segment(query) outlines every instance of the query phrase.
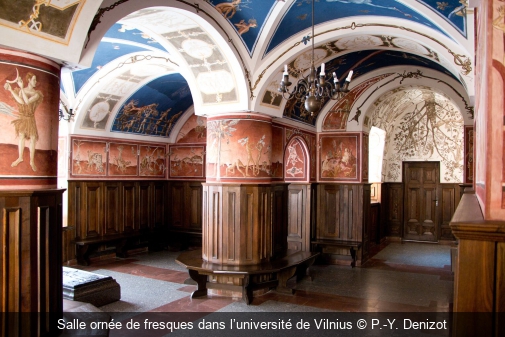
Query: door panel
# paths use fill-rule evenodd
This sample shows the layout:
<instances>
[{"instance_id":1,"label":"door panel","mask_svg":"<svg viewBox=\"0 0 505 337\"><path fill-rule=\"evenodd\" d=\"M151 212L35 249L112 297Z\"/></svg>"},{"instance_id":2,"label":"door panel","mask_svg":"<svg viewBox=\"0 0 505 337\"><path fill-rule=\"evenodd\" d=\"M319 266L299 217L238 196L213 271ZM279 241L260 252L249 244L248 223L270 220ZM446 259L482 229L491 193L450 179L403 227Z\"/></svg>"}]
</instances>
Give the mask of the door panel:
<instances>
[{"instance_id":1,"label":"door panel","mask_svg":"<svg viewBox=\"0 0 505 337\"><path fill-rule=\"evenodd\" d=\"M438 196L439 174L439 162L404 162L405 201L405 213L403 238L406 240L429 241L437 241L439 232L438 213Z\"/></svg>"}]
</instances>

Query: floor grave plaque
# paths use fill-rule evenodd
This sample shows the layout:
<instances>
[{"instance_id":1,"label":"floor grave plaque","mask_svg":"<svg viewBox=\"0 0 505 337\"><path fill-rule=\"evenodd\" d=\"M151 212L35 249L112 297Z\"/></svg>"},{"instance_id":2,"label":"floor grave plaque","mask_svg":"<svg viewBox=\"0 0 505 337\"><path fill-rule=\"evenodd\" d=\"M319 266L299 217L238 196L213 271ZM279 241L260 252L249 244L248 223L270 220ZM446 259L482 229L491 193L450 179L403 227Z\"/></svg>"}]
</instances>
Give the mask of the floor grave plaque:
<instances>
[{"instance_id":1,"label":"floor grave plaque","mask_svg":"<svg viewBox=\"0 0 505 337\"><path fill-rule=\"evenodd\" d=\"M79 301L89 303L97 307L101 306L120 300L121 294L120 285L110 276L106 276L68 267L63 267L63 297L68 300Z\"/></svg>"}]
</instances>

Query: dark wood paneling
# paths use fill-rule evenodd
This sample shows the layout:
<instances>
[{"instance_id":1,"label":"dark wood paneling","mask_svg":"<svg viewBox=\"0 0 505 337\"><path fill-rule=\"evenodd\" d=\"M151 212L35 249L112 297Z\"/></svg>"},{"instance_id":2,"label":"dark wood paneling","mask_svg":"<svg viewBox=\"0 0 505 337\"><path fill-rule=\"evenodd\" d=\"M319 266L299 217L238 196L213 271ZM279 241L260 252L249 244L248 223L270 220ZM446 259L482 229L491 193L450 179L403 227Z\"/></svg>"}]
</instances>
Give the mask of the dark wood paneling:
<instances>
[{"instance_id":1,"label":"dark wood paneling","mask_svg":"<svg viewBox=\"0 0 505 337\"><path fill-rule=\"evenodd\" d=\"M67 261L75 258L75 244L70 243L73 239L80 240L94 238L99 241L103 238L112 238L132 233L137 238L150 238L146 234L151 234L150 241L155 241L158 248L165 244L170 219L168 215L170 211L169 194L170 182L166 181L69 181L68 190L69 205L68 220L69 225L75 228L75 237L67 239L67 247L62 248L68 253ZM144 244L146 240L136 240L135 245ZM98 247L98 253L108 247ZM180 216L182 218L190 218L188 214ZM151 244L149 248L155 248ZM108 245L113 244L109 241Z\"/></svg>"},{"instance_id":2,"label":"dark wood paneling","mask_svg":"<svg viewBox=\"0 0 505 337\"><path fill-rule=\"evenodd\" d=\"M200 182L173 182L171 185L170 192L171 208L170 206L171 213L169 227L172 229L191 232L202 232L202 186Z\"/></svg>"},{"instance_id":3,"label":"dark wood paneling","mask_svg":"<svg viewBox=\"0 0 505 337\"><path fill-rule=\"evenodd\" d=\"M79 228L77 234L83 239L102 235L104 232L103 223L104 225L103 208L103 183L87 182L89 183L84 184L83 189L84 194L83 201L84 202L81 208L81 216L83 220L83 226Z\"/></svg>"},{"instance_id":4,"label":"dark wood paneling","mask_svg":"<svg viewBox=\"0 0 505 337\"><path fill-rule=\"evenodd\" d=\"M448 240L452 241L455 240L450 227L450 222L459 203L461 197L460 188L459 184L440 184L441 194L440 192L441 197L439 201L440 221L440 233L439 240Z\"/></svg>"},{"instance_id":5,"label":"dark wood paneling","mask_svg":"<svg viewBox=\"0 0 505 337\"><path fill-rule=\"evenodd\" d=\"M385 235L393 237L402 237L403 211L404 200L403 193L403 183L382 183L386 193L382 193L383 199L382 207L381 211L384 213L385 227L386 231Z\"/></svg>"},{"instance_id":6,"label":"dark wood paneling","mask_svg":"<svg viewBox=\"0 0 505 337\"><path fill-rule=\"evenodd\" d=\"M370 184L319 184L317 187L317 200L315 212L317 213L316 230L316 239L354 241L362 243L362 247L357 256L358 263L361 263L368 258L369 245L370 209Z\"/></svg>"},{"instance_id":7,"label":"dark wood paneling","mask_svg":"<svg viewBox=\"0 0 505 337\"><path fill-rule=\"evenodd\" d=\"M105 219L103 235L114 235L119 233L124 230L120 215L123 213L121 208L120 199L120 182L106 182L104 188L105 193L104 204L103 210L104 208Z\"/></svg>"},{"instance_id":8,"label":"dark wood paneling","mask_svg":"<svg viewBox=\"0 0 505 337\"><path fill-rule=\"evenodd\" d=\"M310 224L310 210L311 204L310 200L311 194L311 188L310 184L290 184L288 188L288 234L287 238L288 249L299 251L310 251L310 241L311 237Z\"/></svg>"},{"instance_id":9,"label":"dark wood paneling","mask_svg":"<svg viewBox=\"0 0 505 337\"><path fill-rule=\"evenodd\" d=\"M288 184L277 184L272 187L271 195L272 209L272 256L280 256L287 249L288 223L288 208L287 204Z\"/></svg>"},{"instance_id":10,"label":"dark wood paneling","mask_svg":"<svg viewBox=\"0 0 505 337\"><path fill-rule=\"evenodd\" d=\"M204 203L204 220L202 256L204 260L212 263L234 265L249 265L261 263L269 260L272 255L272 215L271 211L272 203L270 199L272 189L270 185L246 185L203 183Z\"/></svg>"},{"instance_id":11,"label":"dark wood paneling","mask_svg":"<svg viewBox=\"0 0 505 337\"><path fill-rule=\"evenodd\" d=\"M138 183L138 189L139 211L139 229L142 231L149 229L152 221L152 207L151 185L148 181L143 181Z\"/></svg>"},{"instance_id":12,"label":"dark wood paneling","mask_svg":"<svg viewBox=\"0 0 505 337\"><path fill-rule=\"evenodd\" d=\"M152 209L151 207L152 215L152 223L150 224L150 228L155 230L162 229L166 226L165 221L165 214L167 202L167 184L163 182L159 181L151 182L152 194Z\"/></svg>"},{"instance_id":13,"label":"dark wood paneling","mask_svg":"<svg viewBox=\"0 0 505 337\"><path fill-rule=\"evenodd\" d=\"M189 207L189 228L193 231L201 231L202 227L202 186L200 182L188 182L187 185L188 194L189 194L187 203Z\"/></svg>"},{"instance_id":14,"label":"dark wood paneling","mask_svg":"<svg viewBox=\"0 0 505 337\"><path fill-rule=\"evenodd\" d=\"M122 225L125 233L136 231L138 231L139 227L139 216L138 201L136 197L136 184L133 182L127 181L121 183L122 194L121 197Z\"/></svg>"},{"instance_id":15,"label":"dark wood paneling","mask_svg":"<svg viewBox=\"0 0 505 337\"><path fill-rule=\"evenodd\" d=\"M57 320L61 318L63 307L62 274L62 190L42 190L32 191L24 190L22 191L0 191L0 211L3 215L0 225L0 295L0 309L3 313L14 312L33 313L21 316L22 322L5 315L0 320L0 336L53 336L58 335L57 326Z\"/></svg>"}]
</instances>

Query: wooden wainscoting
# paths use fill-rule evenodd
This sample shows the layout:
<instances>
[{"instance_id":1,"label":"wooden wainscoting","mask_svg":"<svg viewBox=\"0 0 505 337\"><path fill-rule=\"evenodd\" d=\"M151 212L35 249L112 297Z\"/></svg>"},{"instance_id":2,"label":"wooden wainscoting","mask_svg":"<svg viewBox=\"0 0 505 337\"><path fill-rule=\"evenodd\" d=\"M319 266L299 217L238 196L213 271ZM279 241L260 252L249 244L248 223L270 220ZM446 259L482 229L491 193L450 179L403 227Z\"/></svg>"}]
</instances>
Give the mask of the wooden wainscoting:
<instances>
[{"instance_id":1,"label":"wooden wainscoting","mask_svg":"<svg viewBox=\"0 0 505 337\"><path fill-rule=\"evenodd\" d=\"M116 255L124 257L128 249L140 246L147 243L160 245L166 228L168 193L167 182L163 181L68 181L68 224L75 228L75 237L67 243L75 246L77 261L81 264L89 264L91 256L107 251L112 247L116 247ZM71 251L71 247L63 247L67 251Z\"/></svg>"},{"instance_id":2,"label":"wooden wainscoting","mask_svg":"<svg viewBox=\"0 0 505 337\"><path fill-rule=\"evenodd\" d=\"M0 310L4 314L0 321L0 336L53 336L58 335L57 326L57 320L61 318L63 309L62 270L62 190L30 190L0 191L0 210L3 215L0 225L0 295ZM8 315L18 312L33 314L20 317Z\"/></svg>"},{"instance_id":3,"label":"wooden wainscoting","mask_svg":"<svg viewBox=\"0 0 505 337\"><path fill-rule=\"evenodd\" d=\"M329 242L329 240L334 240L342 243L349 242L349 247L354 247L356 243L361 243L356 256L357 265L361 264L368 259L369 254L370 206L370 184L317 184L316 219L316 235L314 239L319 242ZM323 248L323 253L328 253L338 262L338 255L349 255L346 259L350 259L349 248L336 249L332 252L333 248L328 245L327 249Z\"/></svg>"}]
</instances>

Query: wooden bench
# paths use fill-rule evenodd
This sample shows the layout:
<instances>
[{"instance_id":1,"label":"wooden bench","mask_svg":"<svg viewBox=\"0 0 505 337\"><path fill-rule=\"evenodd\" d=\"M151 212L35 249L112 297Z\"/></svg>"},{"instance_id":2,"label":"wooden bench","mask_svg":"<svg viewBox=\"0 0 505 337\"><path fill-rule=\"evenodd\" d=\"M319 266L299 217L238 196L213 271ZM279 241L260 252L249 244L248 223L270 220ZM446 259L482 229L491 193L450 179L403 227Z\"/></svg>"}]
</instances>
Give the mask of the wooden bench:
<instances>
[{"instance_id":1,"label":"wooden bench","mask_svg":"<svg viewBox=\"0 0 505 337\"><path fill-rule=\"evenodd\" d=\"M128 241L132 239L139 238L142 234L138 232L132 232L130 233L126 233L114 235L101 236L91 237L83 239L76 238L76 239L72 241L76 246L76 257L78 264L86 266L90 265L90 261L89 257L99 245L110 243L115 243L116 255L118 257L125 258L127 255L126 250Z\"/></svg>"},{"instance_id":2,"label":"wooden bench","mask_svg":"<svg viewBox=\"0 0 505 337\"><path fill-rule=\"evenodd\" d=\"M207 288L221 289L225 289L241 292L243 301L249 305L253 299L253 291L261 289L274 289L279 292L294 294L295 290L288 287L287 281L296 275L298 280L307 275L312 279L309 273L309 268L314 262L319 253L287 251L283 257L267 262L255 265L224 265L209 263L202 260L202 250L195 250L181 253L175 261L188 269L189 275L197 284L198 288L192 293L191 298L203 297L207 295ZM212 275L229 276L237 277L242 279L242 285L238 286L209 283L207 277ZM266 274L271 277L265 278Z\"/></svg>"},{"instance_id":3,"label":"wooden bench","mask_svg":"<svg viewBox=\"0 0 505 337\"><path fill-rule=\"evenodd\" d=\"M322 253L322 249L329 246L336 247L342 247L349 248L351 257L352 258L351 265L353 269L356 265L356 251L360 249L362 245L362 242L349 240L333 239L318 239L311 242L313 246L315 251L318 251Z\"/></svg>"},{"instance_id":4,"label":"wooden bench","mask_svg":"<svg viewBox=\"0 0 505 337\"><path fill-rule=\"evenodd\" d=\"M191 245L192 241L197 241L197 244L201 246L202 235L202 231L193 230L189 230L177 228L168 228L167 233L168 231L168 242L170 246L176 247L180 250L184 250L188 249Z\"/></svg>"}]
</instances>

